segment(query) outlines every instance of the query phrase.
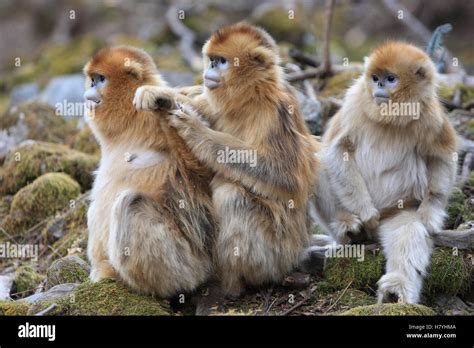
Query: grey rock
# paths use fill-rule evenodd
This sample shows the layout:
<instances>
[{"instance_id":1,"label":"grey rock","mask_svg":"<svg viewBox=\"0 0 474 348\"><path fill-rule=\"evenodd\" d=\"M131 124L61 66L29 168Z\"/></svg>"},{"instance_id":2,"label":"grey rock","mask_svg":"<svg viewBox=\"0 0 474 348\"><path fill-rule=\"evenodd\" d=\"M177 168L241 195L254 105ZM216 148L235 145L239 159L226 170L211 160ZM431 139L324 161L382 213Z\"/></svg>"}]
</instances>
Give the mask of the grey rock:
<instances>
[{"instance_id":1,"label":"grey rock","mask_svg":"<svg viewBox=\"0 0 474 348\"><path fill-rule=\"evenodd\" d=\"M297 96L304 119L311 133L315 135L321 135L323 132L323 122L322 118L323 110L320 102L309 98L301 92L297 91Z\"/></svg>"},{"instance_id":2,"label":"grey rock","mask_svg":"<svg viewBox=\"0 0 474 348\"><path fill-rule=\"evenodd\" d=\"M69 295L79 284L75 283L65 283L63 284L59 284L44 292L36 293L32 295L22 299L22 301L26 301L31 303L35 303L46 300L55 300Z\"/></svg>"},{"instance_id":3,"label":"grey rock","mask_svg":"<svg viewBox=\"0 0 474 348\"><path fill-rule=\"evenodd\" d=\"M90 272L90 266L83 260L77 256L67 256L54 261L50 266L47 271L47 276L45 284L45 290L50 289L59 284L68 283L81 283L88 279L88 276Z\"/></svg>"},{"instance_id":4,"label":"grey rock","mask_svg":"<svg viewBox=\"0 0 474 348\"><path fill-rule=\"evenodd\" d=\"M39 87L37 83L29 83L25 84L22 84L14 87L11 92L10 97L10 107L17 105L22 102L30 101L34 100L38 98L40 92Z\"/></svg>"},{"instance_id":5,"label":"grey rock","mask_svg":"<svg viewBox=\"0 0 474 348\"><path fill-rule=\"evenodd\" d=\"M39 100L44 102L55 108L57 110L62 110L57 106L63 106L62 109L67 111L62 112L58 112L63 116L82 117L83 113L76 115L75 114L71 115L67 113L68 107L72 102L76 105L83 103L84 99L83 99L85 79L82 74L73 74L69 75L59 76L52 79L48 84L43 92L39 95Z\"/></svg>"}]
</instances>

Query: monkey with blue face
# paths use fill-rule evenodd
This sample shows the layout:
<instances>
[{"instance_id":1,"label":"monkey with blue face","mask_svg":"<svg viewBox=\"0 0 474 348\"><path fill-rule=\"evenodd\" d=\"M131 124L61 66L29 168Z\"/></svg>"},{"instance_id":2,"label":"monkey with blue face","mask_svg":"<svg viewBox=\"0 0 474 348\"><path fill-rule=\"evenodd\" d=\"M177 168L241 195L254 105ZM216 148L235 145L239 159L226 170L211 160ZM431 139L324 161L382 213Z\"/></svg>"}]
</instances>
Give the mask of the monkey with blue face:
<instances>
[{"instance_id":1,"label":"monkey with blue face","mask_svg":"<svg viewBox=\"0 0 474 348\"><path fill-rule=\"evenodd\" d=\"M299 265L302 251L309 245L310 236L307 206L309 197L316 178L317 162L314 156L315 144L306 127L293 90L285 80L279 61L278 47L271 36L262 29L243 23L239 23L216 31L203 47L204 63L204 93L192 99L180 96L172 89L153 86L145 86L138 89L134 101L138 109L155 110L166 101L171 111L167 118L199 160L215 173L211 183L213 202L218 217L219 227L214 252L218 273L224 292L229 295L239 295L245 285L258 286L268 283L280 282L284 276ZM254 161L223 160L220 154L228 152L251 155L243 158L255 158Z\"/></svg>"},{"instance_id":2,"label":"monkey with blue face","mask_svg":"<svg viewBox=\"0 0 474 348\"><path fill-rule=\"evenodd\" d=\"M141 50L126 46L101 49L84 68L86 79L86 90L84 94L88 107L88 122L100 145L101 159L91 193L91 202L87 216L89 234L88 245L88 257L92 264L91 281L97 281L104 278L117 278L139 292L157 295L161 297L172 297L181 292L191 292L206 281L213 273L212 255L213 241L217 224L213 212L209 183L212 175L193 154L174 128L169 127L163 118L146 111L138 111L132 104L135 91L143 85L167 86L159 74L150 56Z\"/></svg>"}]
</instances>

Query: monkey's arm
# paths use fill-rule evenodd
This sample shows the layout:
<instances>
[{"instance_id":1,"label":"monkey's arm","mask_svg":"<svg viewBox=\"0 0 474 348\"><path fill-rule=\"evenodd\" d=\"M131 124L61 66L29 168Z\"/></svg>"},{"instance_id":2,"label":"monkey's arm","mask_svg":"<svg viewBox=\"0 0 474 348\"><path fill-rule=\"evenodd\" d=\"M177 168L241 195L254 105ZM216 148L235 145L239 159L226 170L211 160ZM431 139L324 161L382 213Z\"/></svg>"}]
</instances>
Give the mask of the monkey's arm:
<instances>
[{"instance_id":1,"label":"monkey's arm","mask_svg":"<svg viewBox=\"0 0 474 348\"><path fill-rule=\"evenodd\" d=\"M443 221L446 215L444 210L455 181L457 165L456 155L457 143L455 132L448 120L445 122L442 133L436 139L436 143L430 145L430 154L427 160L428 186L427 192L421 204L418 209L418 213L429 232L434 233L440 231L443 226Z\"/></svg>"},{"instance_id":2,"label":"monkey's arm","mask_svg":"<svg viewBox=\"0 0 474 348\"><path fill-rule=\"evenodd\" d=\"M258 183L265 186L267 182L270 188L276 186L287 192L293 192L299 188L299 183L295 174L295 166L287 161L279 161L274 159L262 150L256 148L229 134L212 130L200 121L199 116L191 109L185 106L182 110L178 110L174 112L175 117L170 118L170 124L178 129L178 132L201 162L228 179L237 180L247 187L252 188ZM233 155L240 155L240 161L228 159Z\"/></svg>"},{"instance_id":3,"label":"monkey's arm","mask_svg":"<svg viewBox=\"0 0 474 348\"><path fill-rule=\"evenodd\" d=\"M356 144L350 138L347 134L342 133L331 141L323 160L329 169L331 185L342 206L352 213L357 215L369 230L377 227L379 220L379 213L373 203L365 182L358 168L354 158Z\"/></svg>"},{"instance_id":4,"label":"monkey's arm","mask_svg":"<svg viewBox=\"0 0 474 348\"><path fill-rule=\"evenodd\" d=\"M178 108L177 104L189 104L207 119L212 113L209 105L204 95L200 94L196 96L195 94L202 92L202 86L183 87L178 89L162 86L147 85L139 87L136 91L133 104L138 110L154 111L159 109L164 110L173 110Z\"/></svg>"}]
</instances>

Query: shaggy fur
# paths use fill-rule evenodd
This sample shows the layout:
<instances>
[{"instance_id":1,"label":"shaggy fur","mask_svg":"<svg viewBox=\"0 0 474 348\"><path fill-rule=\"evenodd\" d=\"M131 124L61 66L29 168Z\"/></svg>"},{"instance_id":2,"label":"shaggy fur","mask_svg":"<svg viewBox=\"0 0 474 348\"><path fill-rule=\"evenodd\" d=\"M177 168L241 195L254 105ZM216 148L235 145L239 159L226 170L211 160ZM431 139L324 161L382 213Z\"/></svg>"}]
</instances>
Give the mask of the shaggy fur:
<instances>
[{"instance_id":1,"label":"shaggy fur","mask_svg":"<svg viewBox=\"0 0 474 348\"><path fill-rule=\"evenodd\" d=\"M149 88L147 95L152 105L156 99L171 98L189 104L208 120L210 127L202 122L192 108L184 105L184 112L178 110L170 120L196 156L216 173L212 182L213 202L219 219L220 231L217 237L215 253L220 279L225 293L235 295L240 293L244 284L257 286L269 282L278 282L298 264L302 252L309 242L308 198L315 180L317 165L314 155L315 147L301 116L297 100L290 86L285 81L280 67L277 47L273 39L262 29L242 23L218 30L203 47L204 65L208 66L210 57L224 57L229 63L229 68L221 76L221 85L214 89L205 89L204 93L191 100L186 100L165 89ZM217 152L226 148L257 152L257 165L253 167L246 163L220 163L217 159Z\"/></svg>"},{"instance_id":2,"label":"shaggy fur","mask_svg":"<svg viewBox=\"0 0 474 348\"><path fill-rule=\"evenodd\" d=\"M456 134L441 106L436 95L434 66L428 56L416 47L401 42L389 42L375 50L367 60L365 72L348 91L342 108L333 118L323 139L324 149L321 155L323 168L315 202L321 222L340 244L350 242L346 232L357 232L361 225L379 236L387 261L387 273L379 281L379 301L384 302L394 298L402 302L415 303L419 301L422 285L422 277L426 272L432 247L428 239L430 233L435 233L441 229L445 215L444 209L455 179L456 169L455 152L457 148ZM389 72L399 77L399 84L390 96L390 100L395 103L411 102L420 103L420 118L384 115L373 99L370 80L374 72ZM323 237L321 243L328 242Z\"/></svg>"},{"instance_id":3,"label":"shaggy fur","mask_svg":"<svg viewBox=\"0 0 474 348\"><path fill-rule=\"evenodd\" d=\"M102 48L83 69L87 77L86 88L90 86L92 74L105 75L106 85L100 92L102 101L88 121L101 147L101 159L91 196L92 201L88 213L89 242L88 247L88 256L92 264L91 280L96 281L102 278L117 277L139 292L156 294L162 297L172 296L181 291L191 291L206 280L212 271L210 252L216 227L213 215L209 183L212 177L193 155L174 129L170 128L163 119L150 112L136 110L132 104L133 97L137 88L145 84L165 86L152 60L144 51L129 47Z\"/></svg>"}]
</instances>

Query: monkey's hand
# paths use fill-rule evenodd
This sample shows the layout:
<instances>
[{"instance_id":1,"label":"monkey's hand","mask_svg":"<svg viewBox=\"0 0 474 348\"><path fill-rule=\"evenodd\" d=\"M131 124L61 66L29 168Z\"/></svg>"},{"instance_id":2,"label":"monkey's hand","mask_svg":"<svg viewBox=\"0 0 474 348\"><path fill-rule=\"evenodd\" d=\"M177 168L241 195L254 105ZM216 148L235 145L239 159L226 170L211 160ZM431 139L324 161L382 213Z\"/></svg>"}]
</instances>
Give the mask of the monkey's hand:
<instances>
[{"instance_id":1,"label":"monkey's hand","mask_svg":"<svg viewBox=\"0 0 474 348\"><path fill-rule=\"evenodd\" d=\"M380 215L379 211L373 206L372 206L362 209L359 216L361 221L365 228L371 231L375 230L378 226L380 221Z\"/></svg>"},{"instance_id":2,"label":"monkey's hand","mask_svg":"<svg viewBox=\"0 0 474 348\"><path fill-rule=\"evenodd\" d=\"M195 111L191 107L187 105L179 105L177 110L170 111L169 123L172 127L176 128L181 136L186 139L186 138L191 137L190 141L195 137L196 133L203 132L209 127L208 123ZM202 137L205 134L201 134Z\"/></svg>"},{"instance_id":3,"label":"monkey's hand","mask_svg":"<svg viewBox=\"0 0 474 348\"><path fill-rule=\"evenodd\" d=\"M135 96L133 102L134 107L138 110L150 111L161 110L172 110L177 108L176 99L176 92L174 89L167 87L148 85L139 87L136 91Z\"/></svg>"}]
</instances>

